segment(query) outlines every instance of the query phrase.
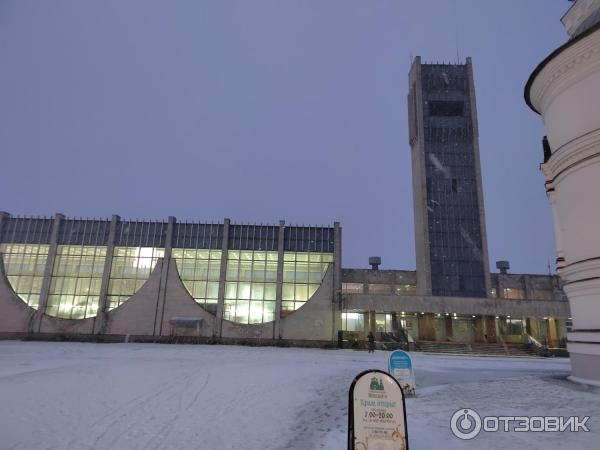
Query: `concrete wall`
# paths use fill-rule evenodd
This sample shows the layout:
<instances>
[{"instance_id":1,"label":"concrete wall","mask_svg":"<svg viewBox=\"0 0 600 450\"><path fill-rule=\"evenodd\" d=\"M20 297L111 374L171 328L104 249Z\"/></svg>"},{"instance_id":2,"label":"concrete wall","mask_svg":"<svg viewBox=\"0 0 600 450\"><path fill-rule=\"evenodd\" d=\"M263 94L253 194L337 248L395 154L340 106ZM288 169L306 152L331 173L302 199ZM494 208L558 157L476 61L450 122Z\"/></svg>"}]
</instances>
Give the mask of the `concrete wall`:
<instances>
[{"instance_id":1,"label":"concrete wall","mask_svg":"<svg viewBox=\"0 0 600 450\"><path fill-rule=\"evenodd\" d=\"M137 292L124 303L106 314L106 335L120 336L127 335L138 337L154 338L178 336L190 336L210 339L217 338L216 320L214 315L203 308L195 302L180 279L175 260L171 259L168 265L162 257L157 262L148 279ZM298 310L281 320L280 336L275 335L274 322L245 325L223 320L221 336L224 340L308 341L333 342L336 338L337 330L335 324L340 318L337 302L334 301L334 285L335 265L331 264L320 287L309 301ZM27 333L36 311L25 304L13 291L3 271L0 274L0 333ZM44 335L93 335L95 318L76 320L70 320L41 315L41 326L40 333ZM175 318L200 319L200 328L175 327L170 321ZM163 294L165 301L160 301Z\"/></svg>"},{"instance_id":2,"label":"concrete wall","mask_svg":"<svg viewBox=\"0 0 600 450\"><path fill-rule=\"evenodd\" d=\"M341 314L334 299L334 266L330 265L321 285L310 300L304 305L292 314L282 319L281 324L282 333L281 338L285 340L296 340L305 339L325 341L333 341L337 339L335 325L336 321L339 321Z\"/></svg>"},{"instance_id":3,"label":"concrete wall","mask_svg":"<svg viewBox=\"0 0 600 450\"><path fill-rule=\"evenodd\" d=\"M124 334L153 336L156 317L163 259L159 259L156 264L148 279L137 292L124 303L118 307L108 312L106 334L126 335Z\"/></svg>"},{"instance_id":4,"label":"concrete wall","mask_svg":"<svg viewBox=\"0 0 600 450\"><path fill-rule=\"evenodd\" d=\"M558 276L531 274L505 274L493 273L491 277L491 287L497 290L495 297L503 298L505 289L512 289L522 293L522 300L549 300L566 301L566 297L562 289L562 284ZM370 294L368 284L382 284L394 286L399 286L408 284L415 285L417 281L417 275L415 271L356 269L342 269L342 283L363 283L363 294ZM349 295L355 292L348 292ZM410 295L403 293L400 295Z\"/></svg>"},{"instance_id":5,"label":"concrete wall","mask_svg":"<svg viewBox=\"0 0 600 450\"><path fill-rule=\"evenodd\" d=\"M161 335L166 336L172 335L185 336L192 336L213 337L215 334L215 315L206 310L194 300L183 283L178 273L175 260L171 258L171 262L169 265L166 290L166 298L164 310L162 317ZM193 328L174 327L171 323L172 318L180 318L201 319L201 325L199 331Z\"/></svg>"},{"instance_id":6,"label":"concrete wall","mask_svg":"<svg viewBox=\"0 0 600 450\"><path fill-rule=\"evenodd\" d=\"M566 296L562 290L562 284L559 277L555 275L523 274L507 274L493 273L491 276L491 287L496 290L496 297L504 297L504 289L514 289L522 292L524 299L543 300L567 300Z\"/></svg>"},{"instance_id":7,"label":"concrete wall","mask_svg":"<svg viewBox=\"0 0 600 450\"><path fill-rule=\"evenodd\" d=\"M35 310L29 307L16 295L4 273L2 261L0 257L0 333L26 333L28 330L35 315Z\"/></svg>"},{"instance_id":8,"label":"concrete wall","mask_svg":"<svg viewBox=\"0 0 600 450\"><path fill-rule=\"evenodd\" d=\"M566 318L571 317L568 302L562 301L503 300L505 299L449 297L426 296L414 295L405 296L399 295L348 294L344 296L343 310L390 312L403 312L452 313L467 315L510 315L516 317L555 317Z\"/></svg>"},{"instance_id":9,"label":"concrete wall","mask_svg":"<svg viewBox=\"0 0 600 450\"><path fill-rule=\"evenodd\" d=\"M422 295L431 295L431 274L427 209L425 162L425 152L423 114L423 96L421 78L421 56L416 56L409 72L408 116L409 120L409 142L411 149L413 198L414 225L417 278L417 292Z\"/></svg>"},{"instance_id":10,"label":"concrete wall","mask_svg":"<svg viewBox=\"0 0 600 450\"><path fill-rule=\"evenodd\" d=\"M409 284L416 285L417 281L417 276L416 271L392 270L351 269L342 269L342 283L358 283L389 284Z\"/></svg>"}]
</instances>

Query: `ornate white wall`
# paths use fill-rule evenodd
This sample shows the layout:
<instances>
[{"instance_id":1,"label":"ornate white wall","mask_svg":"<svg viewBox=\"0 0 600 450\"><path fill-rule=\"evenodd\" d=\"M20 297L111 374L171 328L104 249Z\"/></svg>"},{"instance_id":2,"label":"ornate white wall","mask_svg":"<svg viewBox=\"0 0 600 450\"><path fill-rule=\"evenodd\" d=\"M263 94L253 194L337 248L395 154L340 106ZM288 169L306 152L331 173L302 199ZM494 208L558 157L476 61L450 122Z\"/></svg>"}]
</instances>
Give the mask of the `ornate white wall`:
<instances>
[{"instance_id":1,"label":"ornate white wall","mask_svg":"<svg viewBox=\"0 0 600 450\"><path fill-rule=\"evenodd\" d=\"M600 384L600 28L594 26L586 33L580 35L553 53L532 75L526 89L526 97L534 109L542 115L552 153L550 158L541 166L546 180L546 187L553 209L558 255L564 258L564 263L559 264L558 269L565 283L564 289L569 299L573 321L573 330L568 336L568 348L571 355L573 379Z\"/></svg>"}]
</instances>

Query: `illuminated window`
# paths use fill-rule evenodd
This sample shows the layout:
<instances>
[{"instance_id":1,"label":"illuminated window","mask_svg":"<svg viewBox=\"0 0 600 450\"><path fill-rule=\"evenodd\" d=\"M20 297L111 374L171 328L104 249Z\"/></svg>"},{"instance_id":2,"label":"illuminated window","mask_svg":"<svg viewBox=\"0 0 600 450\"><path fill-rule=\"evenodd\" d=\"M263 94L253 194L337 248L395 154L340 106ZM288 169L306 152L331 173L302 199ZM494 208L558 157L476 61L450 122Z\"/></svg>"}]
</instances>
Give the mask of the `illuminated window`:
<instances>
[{"instance_id":1,"label":"illuminated window","mask_svg":"<svg viewBox=\"0 0 600 450\"><path fill-rule=\"evenodd\" d=\"M51 316L68 319L81 319L95 316L98 309L102 279L106 255L106 246L81 246L59 245L57 251L45 313Z\"/></svg>"},{"instance_id":2,"label":"illuminated window","mask_svg":"<svg viewBox=\"0 0 600 450\"><path fill-rule=\"evenodd\" d=\"M175 259L180 277L190 294L198 304L202 306L211 313L215 314L217 309L222 250L194 249L172 249L172 257Z\"/></svg>"},{"instance_id":3,"label":"illuminated window","mask_svg":"<svg viewBox=\"0 0 600 450\"><path fill-rule=\"evenodd\" d=\"M521 319L507 319L506 322L506 334L511 335L521 335L523 332L524 327L523 324L524 321Z\"/></svg>"},{"instance_id":4,"label":"illuminated window","mask_svg":"<svg viewBox=\"0 0 600 450\"><path fill-rule=\"evenodd\" d=\"M284 252L284 259L283 287L282 296L282 309L281 316L283 317L299 308L310 299L319 287L326 272L329 266L333 261L333 254L329 253L314 253Z\"/></svg>"},{"instance_id":5,"label":"illuminated window","mask_svg":"<svg viewBox=\"0 0 600 450\"><path fill-rule=\"evenodd\" d=\"M392 287L393 289L392 285L386 284L369 284L369 293L372 294L392 294L393 292Z\"/></svg>"},{"instance_id":6,"label":"illuminated window","mask_svg":"<svg viewBox=\"0 0 600 450\"><path fill-rule=\"evenodd\" d=\"M524 299L525 297L524 291L521 289L508 288L504 288L503 291L503 298L510 299Z\"/></svg>"},{"instance_id":7,"label":"illuminated window","mask_svg":"<svg viewBox=\"0 0 600 450\"><path fill-rule=\"evenodd\" d=\"M364 331L364 313L342 313L342 330L349 331Z\"/></svg>"},{"instance_id":8,"label":"illuminated window","mask_svg":"<svg viewBox=\"0 0 600 450\"><path fill-rule=\"evenodd\" d=\"M0 244L0 251L3 255L4 268L8 279L15 293L27 304L34 309L38 308L40 295L42 287L43 277L49 250L49 245Z\"/></svg>"},{"instance_id":9,"label":"illuminated window","mask_svg":"<svg viewBox=\"0 0 600 450\"><path fill-rule=\"evenodd\" d=\"M363 283L342 283L342 292L345 294L362 294L364 291L364 287Z\"/></svg>"},{"instance_id":10,"label":"illuminated window","mask_svg":"<svg viewBox=\"0 0 600 450\"><path fill-rule=\"evenodd\" d=\"M392 332L393 330L392 323L391 314L383 314L377 313L376 316L376 331L379 332Z\"/></svg>"},{"instance_id":11,"label":"illuminated window","mask_svg":"<svg viewBox=\"0 0 600 450\"><path fill-rule=\"evenodd\" d=\"M395 288L395 294L397 295L401 295L412 294L416 293L416 285L412 284L404 284L400 285L396 285Z\"/></svg>"},{"instance_id":12,"label":"illuminated window","mask_svg":"<svg viewBox=\"0 0 600 450\"><path fill-rule=\"evenodd\" d=\"M276 293L277 270L278 252L229 250L228 255L224 307L224 318L233 322L249 324L270 322L274 320Z\"/></svg>"},{"instance_id":13,"label":"illuminated window","mask_svg":"<svg viewBox=\"0 0 600 450\"><path fill-rule=\"evenodd\" d=\"M126 300L137 292L149 277L156 264L158 258L164 257L164 248L140 247L115 247L110 277L108 292L108 308L113 309L124 303Z\"/></svg>"}]
</instances>

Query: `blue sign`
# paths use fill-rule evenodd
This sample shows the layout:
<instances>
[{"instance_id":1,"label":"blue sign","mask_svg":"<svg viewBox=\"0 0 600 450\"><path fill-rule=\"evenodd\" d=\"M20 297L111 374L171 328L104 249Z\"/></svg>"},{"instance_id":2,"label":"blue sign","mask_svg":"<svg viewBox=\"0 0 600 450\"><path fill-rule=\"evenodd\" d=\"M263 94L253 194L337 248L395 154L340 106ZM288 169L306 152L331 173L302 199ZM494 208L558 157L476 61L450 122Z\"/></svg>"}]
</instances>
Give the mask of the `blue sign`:
<instances>
[{"instance_id":1,"label":"blue sign","mask_svg":"<svg viewBox=\"0 0 600 450\"><path fill-rule=\"evenodd\" d=\"M415 395L415 382L414 373L412 365L412 361L409 354L401 350L396 350L391 353L389 359L389 372L398 382L401 386L406 396L407 395Z\"/></svg>"}]
</instances>

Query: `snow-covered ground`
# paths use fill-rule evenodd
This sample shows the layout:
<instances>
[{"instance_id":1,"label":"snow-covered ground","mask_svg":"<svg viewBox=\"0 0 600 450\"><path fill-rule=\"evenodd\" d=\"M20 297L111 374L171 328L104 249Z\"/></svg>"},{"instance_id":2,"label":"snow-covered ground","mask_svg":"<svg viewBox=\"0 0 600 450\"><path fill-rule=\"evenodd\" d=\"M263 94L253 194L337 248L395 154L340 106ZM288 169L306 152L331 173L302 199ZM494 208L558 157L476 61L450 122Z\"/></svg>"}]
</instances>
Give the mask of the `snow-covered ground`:
<instances>
[{"instance_id":1,"label":"snow-covered ground","mask_svg":"<svg viewBox=\"0 0 600 450\"><path fill-rule=\"evenodd\" d=\"M330 350L146 344L93 344L2 341L0 345L0 449L207 449L258 449L334 450L346 448L347 407L348 387L356 374L370 368L386 369L388 352L377 352L373 355L352 350ZM567 382L569 363L566 359L497 358L426 355L415 353L413 357L416 373L418 397L407 400L408 429L411 450L456 449L559 449L596 449L600 440L600 390ZM462 441L452 436L449 427L450 417L458 408L473 408L483 415L568 415L591 416L588 433L483 433L471 441Z\"/></svg>"}]
</instances>

